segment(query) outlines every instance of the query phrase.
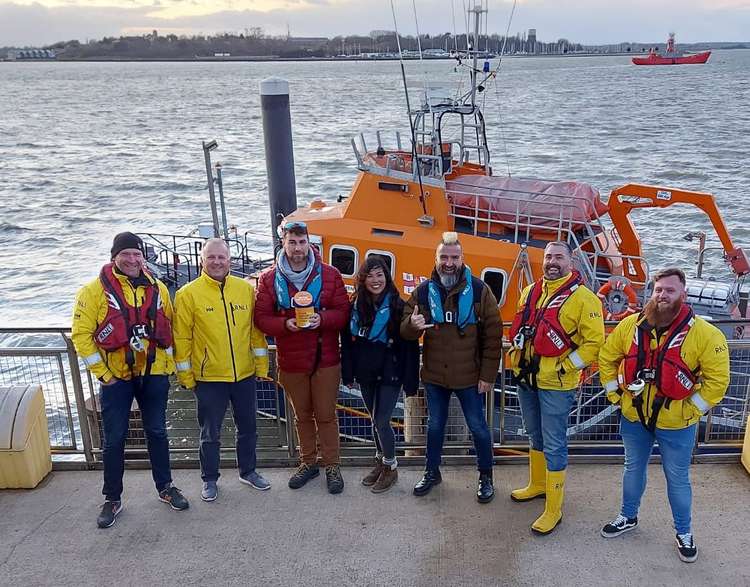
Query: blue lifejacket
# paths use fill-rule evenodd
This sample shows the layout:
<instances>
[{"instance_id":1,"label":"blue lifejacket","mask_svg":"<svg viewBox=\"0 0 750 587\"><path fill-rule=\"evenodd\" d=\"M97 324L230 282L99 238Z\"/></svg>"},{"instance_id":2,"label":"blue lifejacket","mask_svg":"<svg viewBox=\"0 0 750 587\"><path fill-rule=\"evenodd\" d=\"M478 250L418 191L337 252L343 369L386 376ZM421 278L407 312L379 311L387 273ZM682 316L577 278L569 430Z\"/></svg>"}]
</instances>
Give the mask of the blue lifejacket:
<instances>
[{"instance_id":1,"label":"blue lifejacket","mask_svg":"<svg viewBox=\"0 0 750 587\"><path fill-rule=\"evenodd\" d=\"M290 309L292 306L289 291L291 284L281 270L277 267L274 272L274 287L278 306L283 309ZM322 287L322 273L320 263L316 263L312 270L313 278L302 288L313 296L313 305L318 311L320 302L320 298Z\"/></svg>"},{"instance_id":2,"label":"blue lifejacket","mask_svg":"<svg viewBox=\"0 0 750 587\"><path fill-rule=\"evenodd\" d=\"M432 323L436 324L455 323L459 330L463 330L469 325L477 323L477 317L474 309L474 305L478 300L474 298L481 295L481 289L475 292L474 279L467 265L464 269L465 286L459 294L458 299L458 316L454 316L452 312L444 312L439 285L431 279L428 283L427 288L427 299L429 306Z\"/></svg>"},{"instance_id":3,"label":"blue lifejacket","mask_svg":"<svg viewBox=\"0 0 750 587\"><path fill-rule=\"evenodd\" d=\"M388 337L387 328L390 318L390 306L391 294L389 291L384 297L375 315L373 323L369 328L360 326L359 315L355 304L352 310L350 322L350 330L352 335L361 337L373 342L377 342L388 343Z\"/></svg>"}]
</instances>

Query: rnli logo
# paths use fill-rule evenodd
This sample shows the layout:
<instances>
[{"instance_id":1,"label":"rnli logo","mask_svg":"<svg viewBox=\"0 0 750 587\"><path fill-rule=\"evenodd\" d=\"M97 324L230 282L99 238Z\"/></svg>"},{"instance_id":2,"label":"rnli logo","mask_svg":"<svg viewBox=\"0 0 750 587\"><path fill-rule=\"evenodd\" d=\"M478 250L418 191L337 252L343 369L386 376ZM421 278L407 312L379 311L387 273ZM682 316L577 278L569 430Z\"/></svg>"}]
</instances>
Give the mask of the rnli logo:
<instances>
[{"instance_id":1,"label":"rnli logo","mask_svg":"<svg viewBox=\"0 0 750 587\"><path fill-rule=\"evenodd\" d=\"M97 337L98 342L104 342L109 335L114 331L114 327L110 322L99 334Z\"/></svg>"},{"instance_id":2,"label":"rnli logo","mask_svg":"<svg viewBox=\"0 0 750 587\"><path fill-rule=\"evenodd\" d=\"M232 306L235 311L242 310L248 310L248 305L246 304L241 304L233 303Z\"/></svg>"},{"instance_id":3,"label":"rnli logo","mask_svg":"<svg viewBox=\"0 0 750 587\"><path fill-rule=\"evenodd\" d=\"M563 349L564 347L564 342L561 338L555 331L549 330L547 333L548 338L549 338L558 350Z\"/></svg>"},{"instance_id":4,"label":"rnli logo","mask_svg":"<svg viewBox=\"0 0 750 587\"><path fill-rule=\"evenodd\" d=\"M688 378L686 374L681 371L677 373L676 378L682 387L687 390L691 390L693 386L693 382Z\"/></svg>"}]
</instances>

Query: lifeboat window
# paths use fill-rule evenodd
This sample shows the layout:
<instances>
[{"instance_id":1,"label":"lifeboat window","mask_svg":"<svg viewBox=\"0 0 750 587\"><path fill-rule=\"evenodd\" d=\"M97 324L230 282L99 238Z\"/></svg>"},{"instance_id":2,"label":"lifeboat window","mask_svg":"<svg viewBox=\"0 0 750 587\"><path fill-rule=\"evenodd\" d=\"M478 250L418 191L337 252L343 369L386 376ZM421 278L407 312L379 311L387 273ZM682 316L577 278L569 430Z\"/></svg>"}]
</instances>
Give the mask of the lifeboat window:
<instances>
[{"instance_id":1,"label":"lifeboat window","mask_svg":"<svg viewBox=\"0 0 750 587\"><path fill-rule=\"evenodd\" d=\"M497 268L486 268L482 271L481 278L490 288L498 302L498 305L502 305L505 301L505 297L507 281L507 275L504 270Z\"/></svg>"},{"instance_id":2,"label":"lifeboat window","mask_svg":"<svg viewBox=\"0 0 750 587\"><path fill-rule=\"evenodd\" d=\"M395 266L395 260L394 256L391 252L380 250L368 250L366 254L366 259L372 256L376 256L381 258L387 266L392 277L394 276Z\"/></svg>"},{"instance_id":3,"label":"lifeboat window","mask_svg":"<svg viewBox=\"0 0 750 587\"><path fill-rule=\"evenodd\" d=\"M340 271L343 277L352 277L356 274L358 267L358 251L352 247L344 245L332 245L330 251L330 264Z\"/></svg>"}]
</instances>

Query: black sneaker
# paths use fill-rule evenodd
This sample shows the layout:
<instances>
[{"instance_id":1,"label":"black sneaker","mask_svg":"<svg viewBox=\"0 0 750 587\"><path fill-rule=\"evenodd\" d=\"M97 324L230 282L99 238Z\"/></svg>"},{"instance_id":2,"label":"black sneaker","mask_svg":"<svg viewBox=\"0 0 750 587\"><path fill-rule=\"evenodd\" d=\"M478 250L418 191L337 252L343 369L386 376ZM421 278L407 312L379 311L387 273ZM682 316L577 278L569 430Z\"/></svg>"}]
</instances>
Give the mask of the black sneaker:
<instances>
[{"instance_id":1,"label":"black sneaker","mask_svg":"<svg viewBox=\"0 0 750 587\"><path fill-rule=\"evenodd\" d=\"M311 465L306 463L302 463L291 477L288 483L289 488L294 489L298 489L304 486L309 481L319 475L319 467L316 465Z\"/></svg>"},{"instance_id":2,"label":"black sneaker","mask_svg":"<svg viewBox=\"0 0 750 587\"><path fill-rule=\"evenodd\" d=\"M696 547L691 533L684 534L676 534L676 542L679 556L682 561L689 563L695 562L697 558L697 547Z\"/></svg>"},{"instance_id":3,"label":"black sneaker","mask_svg":"<svg viewBox=\"0 0 750 587\"><path fill-rule=\"evenodd\" d=\"M339 464L335 464L326 466L326 480L328 492L331 494L338 494L342 492L344 487L344 481L341 473Z\"/></svg>"},{"instance_id":4,"label":"black sneaker","mask_svg":"<svg viewBox=\"0 0 750 587\"><path fill-rule=\"evenodd\" d=\"M477 492L476 494L478 502L483 504L491 502L495 495L493 481L493 477L491 473L486 473L480 473L477 488Z\"/></svg>"},{"instance_id":5,"label":"black sneaker","mask_svg":"<svg viewBox=\"0 0 750 587\"><path fill-rule=\"evenodd\" d=\"M97 519L97 524L99 528L106 528L111 527L115 523L117 515L123 510L122 501L113 501L107 500L103 505L100 513Z\"/></svg>"},{"instance_id":6,"label":"black sneaker","mask_svg":"<svg viewBox=\"0 0 750 587\"><path fill-rule=\"evenodd\" d=\"M601 535L606 538L612 538L631 530L637 526L638 522L637 517L633 518L627 518L622 515L618 515L615 519L605 525L601 531Z\"/></svg>"},{"instance_id":7,"label":"black sneaker","mask_svg":"<svg viewBox=\"0 0 750 587\"><path fill-rule=\"evenodd\" d=\"M179 489L171 485L158 493L159 500L169 504L172 509L180 511L188 509L189 505L188 500L183 495Z\"/></svg>"}]
</instances>

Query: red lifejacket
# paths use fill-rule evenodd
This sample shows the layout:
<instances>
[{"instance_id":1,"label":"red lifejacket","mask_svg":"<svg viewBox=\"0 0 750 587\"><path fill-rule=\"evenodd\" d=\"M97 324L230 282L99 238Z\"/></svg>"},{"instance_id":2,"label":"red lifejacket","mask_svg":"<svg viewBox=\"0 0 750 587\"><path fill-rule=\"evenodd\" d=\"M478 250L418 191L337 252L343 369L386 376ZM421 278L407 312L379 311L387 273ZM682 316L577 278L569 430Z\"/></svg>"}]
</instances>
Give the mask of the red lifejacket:
<instances>
[{"instance_id":1,"label":"red lifejacket","mask_svg":"<svg viewBox=\"0 0 750 587\"><path fill-rule=\"evenodd\" d=\"M692 395L698 379L696 375L681 358L681 347L694 321L694 313L688 305L684 304L670 327L661 344L655 349L651 348L651 334L654 328L644 320L637 327L632 344L621 364L618 375L618 382L623 389L638 379L654 384L658 394L672 400L682 400Z\"/></svg>"},{"instance_id":2,"label":"red lifejacket","mask_svg":"<svg viewBox=\"0 0 750 587\"><path fill-rule=\"evenodd\" d=\"M107 314L95 332L94 337L97 346L110 353L121 348L126 349L127 363L132 366L134 360L131 338L141 339L145 338L150 340L148 361L149 365L153 362L156 347L167 348L172 346L173 341L170 319L165 315L158 286L154 281L146 287L143 302L140 306L133 306L127 303L120 281L114 274L112 262L102 268L99 278L108 302Z\"/></svg>"},{"instance_id":3,"label":"red lifejacket","mask_svg":"<svg viewBox=\"0 0 750 587\"><path fill-rule=\"evenodd\" d=\"M560 322L560 312L563 305L581 284L580 275L574 271L569 278L539 309L537 305L543 293L543 285L542 280L537 281L533 286L527 297L525 304L516 314L510 328L509 334L511 341L515 343L515 339L520 333L523 337L523 344L515 345L521 349L525 344L531 338L535 356L558 357L570 350L574 350L576 346L571 337L572 333L568 333Z\"/></svg>"}]
</instances>

